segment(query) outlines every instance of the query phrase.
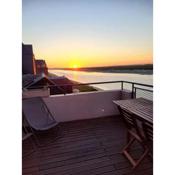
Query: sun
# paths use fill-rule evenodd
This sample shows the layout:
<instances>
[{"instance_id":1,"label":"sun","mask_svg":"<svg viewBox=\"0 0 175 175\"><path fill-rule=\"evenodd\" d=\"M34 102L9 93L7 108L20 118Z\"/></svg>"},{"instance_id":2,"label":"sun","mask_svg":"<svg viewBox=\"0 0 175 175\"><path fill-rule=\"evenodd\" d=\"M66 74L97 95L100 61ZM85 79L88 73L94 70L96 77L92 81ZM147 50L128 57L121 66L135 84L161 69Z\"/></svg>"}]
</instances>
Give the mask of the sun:
<instances>
[{"instance_id":1,"label":"sun","mask_svg":"<svg viewBox=\"0 0 175 175\"><path fill-rule=\"evenodd\" d=\"M79 60L74 60L76 59L70 61L72 62L69 63L69 67L72 69L79 69L81 67L80 64Z\"/></svg>"},{"instance_id":2,"label":"sun","mask_svg":"<svg viewBox=\"0 0 175 175\"><path fill-rule=\"evenodd\" d=\"M72 68L73 67L75 69L79 68L78 67L78 65L77 64L73 64Z\"/></svg>"},{"instance_id":3,"label":"sun","mask_svg":"<svg viewBox=\"0 0 175 175\"><path fill-rule=\"evenodd\" d=\"M70 66L72 69L78 69L80 67L79 64L75 63Z\"/></svg>"}]
</instances>

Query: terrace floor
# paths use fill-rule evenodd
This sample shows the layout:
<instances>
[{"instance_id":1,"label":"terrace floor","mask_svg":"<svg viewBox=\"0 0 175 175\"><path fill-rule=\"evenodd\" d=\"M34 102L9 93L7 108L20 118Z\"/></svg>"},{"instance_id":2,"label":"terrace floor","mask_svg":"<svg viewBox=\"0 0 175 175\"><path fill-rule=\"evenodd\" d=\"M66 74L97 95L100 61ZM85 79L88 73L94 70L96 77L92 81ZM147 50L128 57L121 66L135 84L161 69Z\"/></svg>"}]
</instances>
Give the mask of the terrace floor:
<instances>
[{"instance_id":1,"label":"terrace floor","mask_svg":"<svg viewBox=\"0 0 175 175\"><path fill-rule=\"evenodd\" d=\"M149 175L153 174L153 163L148 159L150 158L145 158L137 168L138 169L133 170L131 165L125 157L120 153L122 148L126 141L126 130L119 116L115 116L113 117L109 117L70 122L60 123L62 137L52 142L49 142L51 137L55 134L54 132L43 135L40 139L43 143L47 142L48 144L42 147L37 147L35 152L33 152L30 156L23 158L23 174L30 175L28 174L37 175L55 174L60 175L141 175ZM136 159L142 151L141 147L139 145L135 144L131 150ZM29 151L30 145L29 139L23 146L23 152Z\"/></svg>"}]
</instances>

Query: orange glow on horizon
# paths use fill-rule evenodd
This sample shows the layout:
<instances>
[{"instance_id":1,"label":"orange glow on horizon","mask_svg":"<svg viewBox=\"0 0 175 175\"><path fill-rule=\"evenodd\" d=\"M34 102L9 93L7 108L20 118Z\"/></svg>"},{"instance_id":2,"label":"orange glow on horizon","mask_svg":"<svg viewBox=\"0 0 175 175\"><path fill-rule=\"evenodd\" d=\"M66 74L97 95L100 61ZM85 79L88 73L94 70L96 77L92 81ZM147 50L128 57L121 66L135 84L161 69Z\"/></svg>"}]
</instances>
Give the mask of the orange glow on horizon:
<instances>
[{"instance_id":1,"label":"orange glow on horizon","mask_svg":"<svg viewBox=\"0 0 175 175\"><path fill-rule=\"evenodd\" d=\"M68 60L62 61L65 59L52 59L54 60L49 59L45 59L47 64L49 68L67 68L78 69L84 67L95 67L112 66L129 65L146 64L153 64L152 57L143 57L139 55L139 56L132 57L128 58L120 56L122 57L114 59L113 60L107 59L100 57L89 59L82 58L75 60Z\"/></svg>"},{"instance_id":2,"label":"orange glow on horizon","mask_svg":"<svg viewBox=\"0 0 175 175\"><path fill-rule=\"evenodd\" d=\"M151 47L149 48L130 48L126 47L118 48L118 49L110 47L102 48L98 48L89 46L83 49L73 48L72 49L68 48L54 49L49 47L44 49L39 50L41 51L36 50L35 55L36 58L44 58L47 64L48 68L70 68L77 69L83 67L94 67L113 66L126 65L147 64L152 64L153 62L152 55L152 51Z\"/></svg>"}]
</instances>

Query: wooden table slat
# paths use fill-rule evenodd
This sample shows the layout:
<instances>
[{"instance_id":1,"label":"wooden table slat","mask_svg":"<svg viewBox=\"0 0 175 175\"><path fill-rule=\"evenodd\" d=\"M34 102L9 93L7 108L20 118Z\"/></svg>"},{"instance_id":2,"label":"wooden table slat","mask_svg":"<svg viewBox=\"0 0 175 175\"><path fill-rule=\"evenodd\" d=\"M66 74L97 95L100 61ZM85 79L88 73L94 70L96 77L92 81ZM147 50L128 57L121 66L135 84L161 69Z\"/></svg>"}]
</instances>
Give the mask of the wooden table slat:
<instances>
[{"instance_id":1,"label":"wooden table slat","mask_svg":"<svg viewBox=\"0 0 175 175\"><path fill-rule=\"evenodd\" d=\"M116 104L122 108L124 108L131 112L132 113L136 116L141 120L145 120L149 122L153 123L153 102L149 100L142 98L138 98L136 99L120 100L112 101Z\"/></svg>"}]
</instances>

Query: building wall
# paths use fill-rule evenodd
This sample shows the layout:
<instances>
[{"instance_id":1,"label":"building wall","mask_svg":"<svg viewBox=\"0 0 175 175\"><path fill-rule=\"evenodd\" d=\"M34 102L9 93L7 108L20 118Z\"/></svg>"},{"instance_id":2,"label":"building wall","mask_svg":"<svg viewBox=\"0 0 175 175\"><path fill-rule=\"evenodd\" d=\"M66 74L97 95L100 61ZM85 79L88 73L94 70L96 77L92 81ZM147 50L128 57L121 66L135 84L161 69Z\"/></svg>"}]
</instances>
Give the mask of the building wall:
<instances>
[{"instance_id":1,"label":"building wall","mask_svg":"<svg viewBox=\"0 0 175 175\"><path fill-rule=\"evenodd\" d=\"M50 111L58 122L70 121L82 119L96 118L105 116L118 115L119 113L117 106L113 103L113 100L119 100L123 97L127 98L131 98L131 92L129 92L118 90L112 90L108 91L90 92L83 93L73 94L62 95L52 96L47 98L43 98Z\"/></svg>"},{"instance_id":2,"label":"building wall","mask_svg":"<svg viewBox=\"0 0 175 175\"><path fill-rule=\"evenodd\" d=\"M22 44L22 73L25 74L36 74L36 70L35 59L33 52L33 50L32 45L28 45Z\"/></svg>"},{"instance_id":3,"label":"building wall","mask_svg":"<svg viewBox=\"0 0 175 175\"><path fill-rule=\"evenodd\" d=\"M36 70L36 74L41 74L45 73L43 74L48 75L48 68L46 67L43 68L43 67L38 68L37 66Z\"/></svg>"},{"instance_id":4,"label":"building wall","mask_svg":"<svg viewBox=\"0 0 175 175\"><path fill-rule=\"evenodd\" d=\"M45 73L43 74L48 75L48 70L47 65L45 61L46 60L43 60L39 59L40 60L36 59L38 60L35 60L36 68L36 73L38 74L42 74Z\"/></svg>"}]
</instances>

